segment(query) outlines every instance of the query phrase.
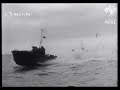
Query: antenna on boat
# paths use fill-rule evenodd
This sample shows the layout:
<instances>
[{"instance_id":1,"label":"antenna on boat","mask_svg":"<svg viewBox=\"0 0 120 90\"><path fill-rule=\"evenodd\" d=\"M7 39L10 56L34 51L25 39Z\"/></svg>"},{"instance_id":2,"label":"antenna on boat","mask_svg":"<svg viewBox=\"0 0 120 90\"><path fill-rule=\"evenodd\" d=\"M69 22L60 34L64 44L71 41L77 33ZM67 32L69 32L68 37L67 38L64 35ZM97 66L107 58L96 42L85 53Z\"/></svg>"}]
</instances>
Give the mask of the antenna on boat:
<instances>
[{"instance_id":1,"label":"antenna on boat","mask_svg":"<svg viewBox=\"0 0 120 90\"><path fill-rule=\"evenodd\" d=\"M43 32L44 29L40 29L41 31L41 37L40 46L41 48L42 44Z\"/></svg>"}]
</instances>

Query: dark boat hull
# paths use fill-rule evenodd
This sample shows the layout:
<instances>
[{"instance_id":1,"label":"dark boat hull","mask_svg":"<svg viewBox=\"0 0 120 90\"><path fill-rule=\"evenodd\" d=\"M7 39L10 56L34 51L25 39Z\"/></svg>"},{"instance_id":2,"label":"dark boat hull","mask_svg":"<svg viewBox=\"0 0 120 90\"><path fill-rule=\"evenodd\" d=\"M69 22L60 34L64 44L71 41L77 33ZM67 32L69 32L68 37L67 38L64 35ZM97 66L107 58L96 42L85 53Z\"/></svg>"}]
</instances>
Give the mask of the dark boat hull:
<instances>
[{"instance_id":1,"label":"dark boat hull","mask_svg":"<svg viewBox=\"0 0 120 90\"><path fill-rule=\"evenodd\" d=\"M38 62L43 62L53 59L54 59L58 56L49 55L51 56L47 55L42 56L38 53L33 52L35 53L32 52L32 51L27 52L29 51L12 51L13 57L14 60L16 64L23 66L30 66L40 63Z\"/></svg>"}]
</instances>

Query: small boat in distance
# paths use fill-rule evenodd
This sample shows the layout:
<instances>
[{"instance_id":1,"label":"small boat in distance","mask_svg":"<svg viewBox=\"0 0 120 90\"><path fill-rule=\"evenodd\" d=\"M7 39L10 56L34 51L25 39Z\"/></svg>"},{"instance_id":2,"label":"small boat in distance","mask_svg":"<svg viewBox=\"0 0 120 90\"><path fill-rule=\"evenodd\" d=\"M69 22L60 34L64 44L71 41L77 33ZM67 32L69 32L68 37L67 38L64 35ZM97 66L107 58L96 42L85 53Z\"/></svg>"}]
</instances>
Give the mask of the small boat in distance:
<instances>
[{"instance_id":1,"label":"small boat in distance","mask_svg":"<svg viewBox=\"0 0 120 90\"><path fill-rule=\"evenodd\" d=\"M32 50L28 51L23 51L15 50L11 51L13 56L13 58L16 64L23 66L32 66L38 64L38 63L47 61L53 59L54 59L58 56L50 55L45 53L45 49L42 45L42 39L47 37L43 36L43 30L45 29L41 29L41 36L40 47L32 46Z\"/></svg>"}]
</instances>

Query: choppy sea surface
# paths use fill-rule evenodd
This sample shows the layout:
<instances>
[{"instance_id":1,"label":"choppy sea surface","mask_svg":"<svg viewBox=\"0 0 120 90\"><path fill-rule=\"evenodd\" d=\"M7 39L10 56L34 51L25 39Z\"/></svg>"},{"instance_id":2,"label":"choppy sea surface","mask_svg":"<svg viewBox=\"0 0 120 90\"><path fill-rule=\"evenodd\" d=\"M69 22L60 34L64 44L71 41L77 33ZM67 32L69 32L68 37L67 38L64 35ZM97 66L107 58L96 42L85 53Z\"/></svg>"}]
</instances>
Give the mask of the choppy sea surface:
<instances>
[{"instance_id":1,"label":"choppy sea surface","mask_svg":"<svg viewBox=\"0 0 120 90\"><path fill-rule=\"evenodd\" d=\"M66 87L70 86L83 87L104 87L108 86L115 87L117 86L117 60L116 58L102 59L98 58L90 59L84 59L69 57L59 57L53 60L48 61L39 66L29 68L25 68L15 64L12 54L7 54L9 55L2 55L2 86L5 87Z\"/></svg>"}]
</instances>

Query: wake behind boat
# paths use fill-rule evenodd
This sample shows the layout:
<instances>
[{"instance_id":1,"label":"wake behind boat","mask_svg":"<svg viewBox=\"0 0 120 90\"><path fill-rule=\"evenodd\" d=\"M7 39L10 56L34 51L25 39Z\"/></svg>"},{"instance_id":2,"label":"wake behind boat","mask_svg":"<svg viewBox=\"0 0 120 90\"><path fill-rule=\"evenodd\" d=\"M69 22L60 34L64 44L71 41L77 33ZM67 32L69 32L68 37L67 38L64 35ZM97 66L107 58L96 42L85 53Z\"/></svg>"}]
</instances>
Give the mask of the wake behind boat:
<instances>
[{"instance_id":1,"label":"wake behind boat","mask_svg":"<svg viewBox=\"0 0 120 90\"><path fill-rule=\"evenodd\" d=\"M45 53L45 49L42 45L42 38L44 38L46 37L42 35L43 34L43 30L45 29L41 29L42 32L41 32L41 36L40 47L32 46L32 50L28 51L21 51L15 50L11 51L13 56L13 58L16 64L23 66L30 66L38 64L38 62L43 62L53 59L54 59L58 56L50 55Z\"/></svg>"}]
</instances>

